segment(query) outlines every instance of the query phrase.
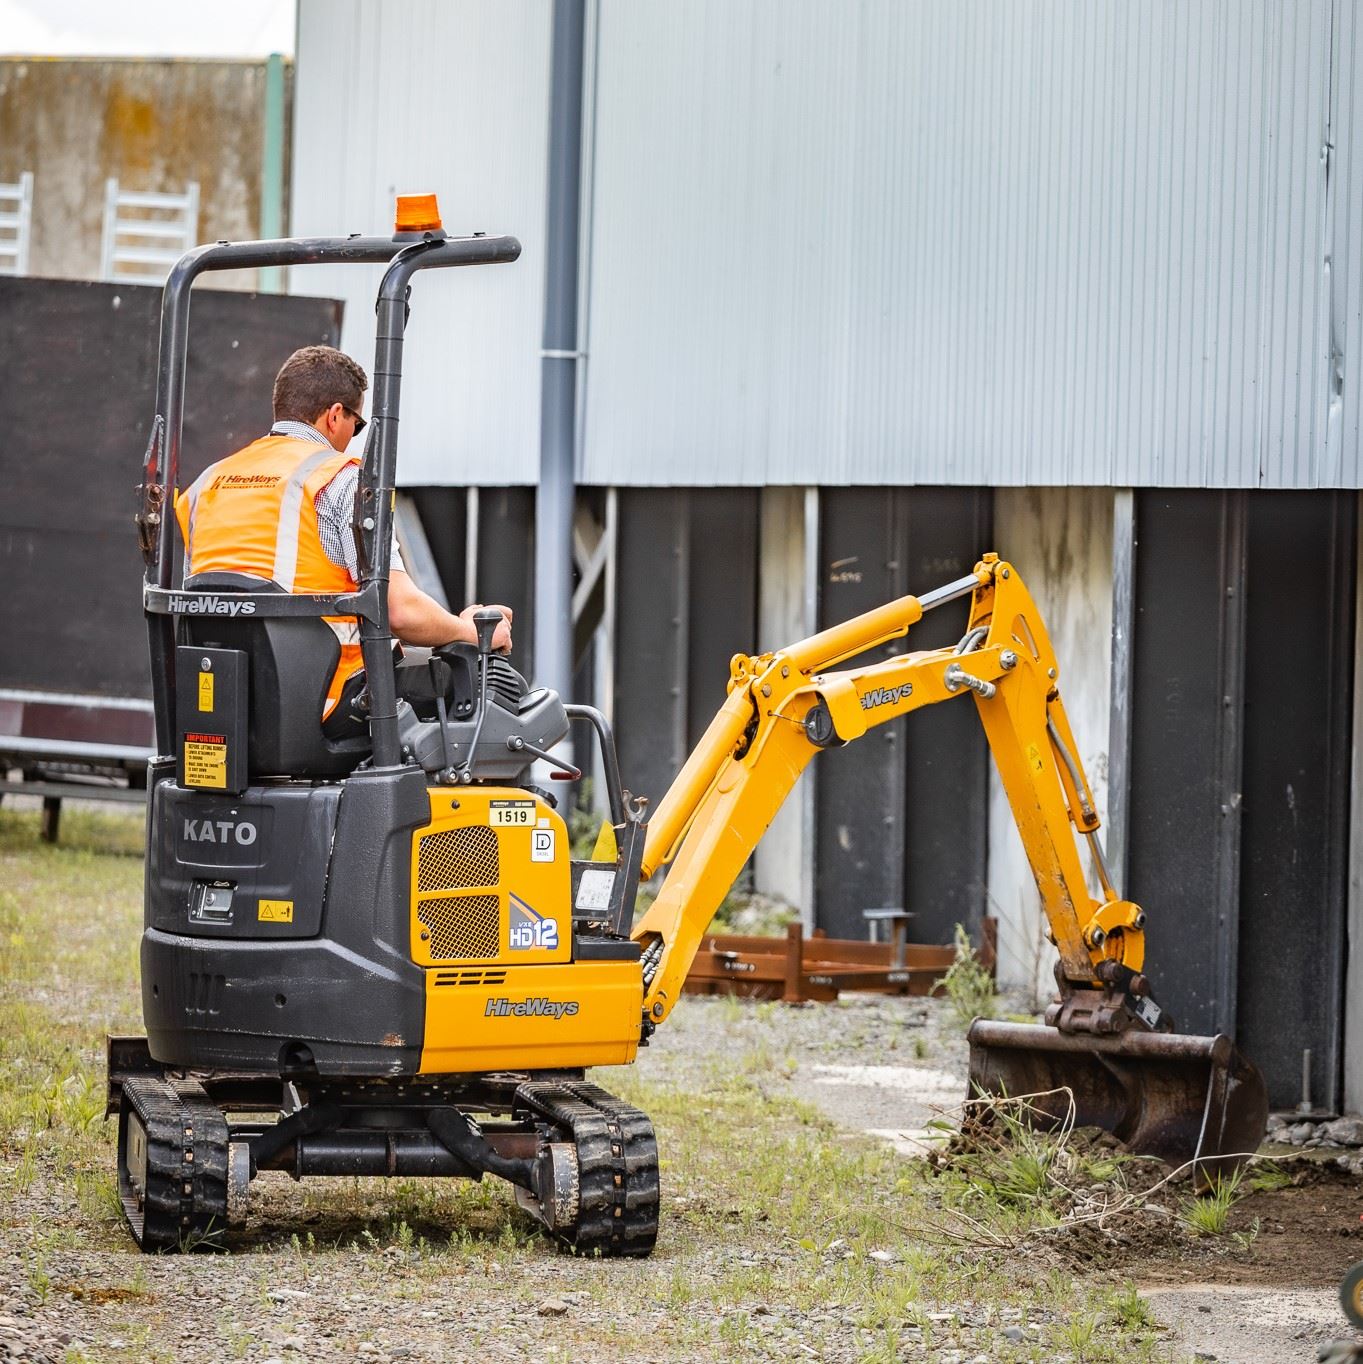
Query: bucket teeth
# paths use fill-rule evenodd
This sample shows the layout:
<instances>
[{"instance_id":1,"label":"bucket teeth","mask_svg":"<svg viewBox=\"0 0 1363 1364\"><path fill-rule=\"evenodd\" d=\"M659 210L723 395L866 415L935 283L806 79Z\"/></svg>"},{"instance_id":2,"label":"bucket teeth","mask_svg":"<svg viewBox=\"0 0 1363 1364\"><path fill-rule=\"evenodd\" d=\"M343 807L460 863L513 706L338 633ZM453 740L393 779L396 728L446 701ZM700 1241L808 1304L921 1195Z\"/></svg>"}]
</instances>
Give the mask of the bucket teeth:
<instances>
[{"instance_id":1,"label":"bucket teeth","mask_svg":"<svg viewBox=\"0 0 1363 1364\"><path fill-rule=\"evenodd\" d=\"M1156 1156L1174 1168L1190 1164L1201 1186L1234 1172L1256 1151L1266 1132L1268 1105L1264 1078L1228 1037L1133 1031L1105 1037L1063 1033L1051 1027L978 1020L970 1028L970 1100L988 1095L1031 1096L1027 1120L1038 1127L1097 1127L1114 1134L1129 1151Z\"/></svg>"}]
</instances>

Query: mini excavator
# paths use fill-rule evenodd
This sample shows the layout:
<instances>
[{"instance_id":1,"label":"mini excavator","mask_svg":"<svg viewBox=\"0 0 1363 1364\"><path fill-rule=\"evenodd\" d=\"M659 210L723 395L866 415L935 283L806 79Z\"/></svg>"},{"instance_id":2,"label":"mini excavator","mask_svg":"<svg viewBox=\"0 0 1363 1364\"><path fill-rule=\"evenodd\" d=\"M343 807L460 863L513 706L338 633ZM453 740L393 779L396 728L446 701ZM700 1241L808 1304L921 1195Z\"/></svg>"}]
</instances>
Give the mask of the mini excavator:
<instances>
[{"instance_id":1,"label":"mini excavator","mask_svg":"<svg viewBox=\"0 0 1363 1364\"><path fill-rule=\"evenodd\" d=\"M1116 893L1098 844L1099 821L1058 690L1059 668L1035 605L1013 565L987 553L969 575L918 596L906 596L774 653L733 658L726 700L653 815L623 788L610 727L602 713L532 686L490 646L497 613L478 613L479 642L436 650L425 687L401 683L385 615L403 340L411 282L419 271L515 261L520 244L507 236L448 237L435 223L388 238L359 236L203 245L181 258L164 285L157 397L138 510L159 755L151 762L141 980L146 1036L109 1038L108 1113L118 1115L118 1190L135 1242L148 1252L212 1245L246 1216L252 1178L265 1169L312 1175L499 1176L559 1243L575 1252L644 1257L656 1243L659 1197L658 1148L649 1118L585 1078L586 1068L629 1063L674 1007L709 920L813 755L923 707L970 697L978 712L1033 870L1057 955L1058 994L1041 1026L976 1021L971 1032L971 1093L1037 1094L1034 1121L1102 1125L1132 1148L1214 1172L1256 1148L1268 1113L1263 1079L1227 1038L1179 1036L1157 1002L1143 967L1145 911ZM355 505L362 575L354 593L300 596L240 575L202 575L174 586L173 498L178 482L191 285L203 272L318 263L386 264L378 297L373 412ZM531 777L576 724L594 733L611 814L592 858L574 861L563 816ZM367 734L329 740L318 719L339 646L324 617L357 619L367 675ZM968 598L968 624L957 646L838 667L909 632L925 613ZM639 882L661 873L658 897L635 923ZM1088 892L1079 838L1090 843L1100 895Z\"/></svg>"}]
</instances>

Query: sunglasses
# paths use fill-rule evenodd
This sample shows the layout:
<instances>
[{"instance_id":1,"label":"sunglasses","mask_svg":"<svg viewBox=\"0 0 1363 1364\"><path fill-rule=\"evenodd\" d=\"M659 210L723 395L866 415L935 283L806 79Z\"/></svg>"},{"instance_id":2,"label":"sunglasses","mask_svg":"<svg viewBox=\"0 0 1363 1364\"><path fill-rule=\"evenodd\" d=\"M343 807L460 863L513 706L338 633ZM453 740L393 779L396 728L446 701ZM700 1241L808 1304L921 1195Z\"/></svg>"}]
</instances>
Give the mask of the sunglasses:
<instances>
[{"instance_id":1,"label":"sunglasses","mask_svg":"<svg viewBox=\"0 0 1363 1364\"><path fill-rule=\"evenodd\" d=\"M366 427L368 423L359 413L343 405L343 411L350 416L351 416L354 422L354 428L353 435L358 436Z\"/></svg>"}]
</instances>

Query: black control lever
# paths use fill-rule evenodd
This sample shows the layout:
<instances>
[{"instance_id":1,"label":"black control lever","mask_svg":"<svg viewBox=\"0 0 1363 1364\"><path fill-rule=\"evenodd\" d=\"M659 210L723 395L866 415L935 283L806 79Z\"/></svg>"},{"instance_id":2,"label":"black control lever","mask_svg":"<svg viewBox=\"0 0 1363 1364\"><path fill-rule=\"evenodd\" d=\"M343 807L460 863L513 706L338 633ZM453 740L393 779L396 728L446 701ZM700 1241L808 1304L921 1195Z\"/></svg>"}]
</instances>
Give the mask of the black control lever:
<instances>
[{"instance_id":1,"label":"black control lever","mask_svg":"<svg viewBox=\"0 0 1363 1364\"><path fill-rule=\"evenodd\" d=\"M444 659L433 653L428 661L428 669L430 674L437 712L442 747L443 767L439 775L440 781L452 784L456 776L449 731L445 692L447 678L450 670L449 665Z\"/></svg>"},{"instance_id":2,"label":"black control lever","mask_svg":"<svg viewBox=\"0 0 1363 1364\"><path fill-rule=\"evenodd\" d=\"M507 747L514 752L526 752L534 757L550 763L561 763L561 759L552 754L530 744L518 735L512 735L507 740ZM550 779L577 781L583 776L582 770L570 764L562 763L560 770L549 772Z\"/></svg>"},{"instance_id":3,"label":"black control lever","mask_svg":"<svg viewBox=\"0 0 1363 1364\"><path fill-rule=\"evenodd\" d=\"M479 682L478 713L474 731L460 775L460 782L466 784L471 780L471 771L485 719L489 668L489 657L492 651L492 642L497 628L503 621L502 613L490 608L484 608L474 613L473 620L476 632L479 657Z\"/></svg>"},{"instance_id":4,"label":"black control lever","mask_svg":"<svg viewBox=\"0 0 1363 1364\"><path fill-rule=\"evenodd\" d=\"M492 642L497 628L504 619L500 612L490 608L484 608L475 613L473 619L477 635L477 645L479 654L485 657L492 652Z\"/></svg>"}]
</instances>

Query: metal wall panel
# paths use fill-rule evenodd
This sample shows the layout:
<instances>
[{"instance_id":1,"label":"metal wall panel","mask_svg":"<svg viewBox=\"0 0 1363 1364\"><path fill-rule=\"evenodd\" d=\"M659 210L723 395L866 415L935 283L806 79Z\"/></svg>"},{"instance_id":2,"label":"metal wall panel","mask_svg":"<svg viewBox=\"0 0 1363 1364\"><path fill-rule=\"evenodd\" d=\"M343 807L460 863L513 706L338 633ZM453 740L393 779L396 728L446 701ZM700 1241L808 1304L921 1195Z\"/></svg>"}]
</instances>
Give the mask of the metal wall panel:
<instances>
[{"instance_id":1,"label":"metal wall panel","mask_svg":"<svg viewBox=\"0 0 1363 1364\"><path fill-rule=\"evenodd\" d=\"M986 745L972 699L959 700L876 727L852 745L819 754L816 799L816 913L818 925L837 937L866 938L866 908L898 906L916 913L910 936L916 941L949 942L956 922L976 928L983 908L987 851L988 765ZM820 628L826 628L909 592L924 592L968 573L988 543L988 495L962 490L847 489L825 493L821 510ZM927 616L902 639L860 656L867 664L913 649L940 647L958 640L965 629L968 603L952 603Z\"/></svg>"},{"instance_id":2,"label":"metal wall panel","mask_svg":"<svg viewBox=\"0 0 1363 1364\"><path fill-rule=\"evenodd\" d=\"M1302 1052L1311 1049L1313 1100L1333 1109L1339 1103L1347 872L1353 647L1355 498L1326 493L1278 493L1249 498L1246 544L1245 708L1237 1040L1267 1075L1275 1077L1278 1102L1299 1099Z\"/></svg>"},{"instance_id":3,"label":"metal wall panel","mask_svg":"<svg viewBox=\"0 0 1363 1364\"><path fill-rule=\"evenodd\" d=\"M399 481L406 485L533 483L538 471L540 382L550 6L531 0L512 0L492 6L468 0L416 0L390 5L372 0L299 0L291 229L297 235L390 231L396 193L437 191L447 231L457 235L481 230L516 234L525 249L515 265L427 273L416 277L405 353ZM343 346L369 369L372 364L374 304L381 268L315 266L291 271L290 290L339 297L348 302Z\"/></svg>"},{"instance_id":4,"label":"metal wall panel","mask_svg":"<svg viewBox=\"0 0 1363 1364\"><path fill-rule=\"evenodd\" d=\"M752 653L757 647L758 500L755 494L697 490L639 490L621 496L618 556L614 716L623 782L633 793L647 796L654 809L726 697L730 658L737 652Z\"/></svg>"},{"instance_id":5,"label":"metal wall panel","mask_svg":"<svg viewBox=\"0 0 1363 1364\"><path fill-rule=\"evenodd\" d=\"M1159 997L1185 1032L1234 1031L1242 802L1240 798L1244 582L1244 495L1211 492L1149 493L1138 495L1128 853L1128 895L1148 910L1148 961Z\"/></svg>"},{"instance_id":6,"label":"metal wall panel","mask_svg":"<svg viewBox=\"0 0 1363 1364\"><path fill-rule=\"evenodd\" d=\"M603 483L1062 484L1137 486L1359 486L1363 481L1351 366L1358 367L1363 183L1357 14L1340 0L1173 5L1154 0L1056 0L1021 6L870 0L835 6L808 0L598 0L584 480Z\"/></svg>"},{"instance_id":7,"label":"metal wall panel","mask_svg":"<svg viewBox=\"0 0 1363 1364\"><path fill-rule=\"evenodd\" d=\"M1338 493L1147 493L1138 496L1129 845L1131 895L1150 912L1148 965L1159 996L1185 1032L1232 1032L1265 1073L1274 1106L1293 1106L1301 1096L1302 1052L1310 1048L1313 1100L1330 1107L1339 1099L1349 794L1349 709L1353 693L1353 610L1357 533L1354 497Z\"/></svg>"}]
</instances>

